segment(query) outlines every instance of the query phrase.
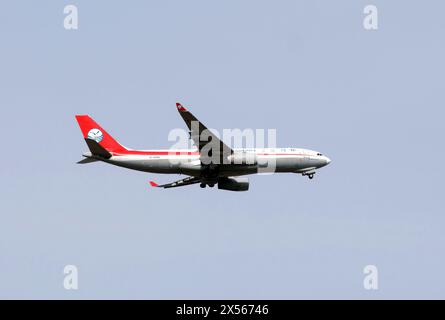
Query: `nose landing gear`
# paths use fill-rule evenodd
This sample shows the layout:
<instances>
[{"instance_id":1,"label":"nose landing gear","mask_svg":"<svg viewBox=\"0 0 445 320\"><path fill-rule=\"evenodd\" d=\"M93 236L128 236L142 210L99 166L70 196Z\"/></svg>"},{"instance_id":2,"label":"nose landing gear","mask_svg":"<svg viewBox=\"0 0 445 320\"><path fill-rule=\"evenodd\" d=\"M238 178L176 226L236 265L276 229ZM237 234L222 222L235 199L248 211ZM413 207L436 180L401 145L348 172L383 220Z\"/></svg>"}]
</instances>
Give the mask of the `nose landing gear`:
<instances>
[{"instance_id":1,"label":"nose landing gear","mask_svg":"<svg viewBox=\"0 0 445 320\"><path fill-rule=\"evenodd\" d=\"M310 170L312 171L303 172L302 174L303 176L307 176L309 179L313 179L316 172L314 171L316 170Z\"/></svg>"}]
</instances>

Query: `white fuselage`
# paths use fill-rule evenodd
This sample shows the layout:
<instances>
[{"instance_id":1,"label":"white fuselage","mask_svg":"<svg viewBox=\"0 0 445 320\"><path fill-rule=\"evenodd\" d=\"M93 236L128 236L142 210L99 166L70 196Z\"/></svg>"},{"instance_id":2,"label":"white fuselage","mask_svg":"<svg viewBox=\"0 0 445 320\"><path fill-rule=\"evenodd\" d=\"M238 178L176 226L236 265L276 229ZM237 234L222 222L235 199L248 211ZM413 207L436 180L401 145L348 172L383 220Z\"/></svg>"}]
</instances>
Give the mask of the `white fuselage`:
<instances>
[{"instance_id":1,"label":"white fuselage","mask_svg":"<svg viewBox=\"0 0 445 320\"><path fill-rule=\"evenodd\" d=\"M238 176L263 172L285 172L302 173L317 169L330 163L330 159L318 152L306 149L296 148L254 148L250 149L233 149L234 153L237 157L234 161L219 166L218 177ZM176 173L199 177L203 168L198 150L194 149L180 150L169 150L149 150L143 151L133 150L129 150L124 153L113 153L111 158L101 160L111 164L135 170L156 173ZM244 162L243 159L250 159ZM92 155L85 154L87 157Z\"/></svg>"}]
</instances>

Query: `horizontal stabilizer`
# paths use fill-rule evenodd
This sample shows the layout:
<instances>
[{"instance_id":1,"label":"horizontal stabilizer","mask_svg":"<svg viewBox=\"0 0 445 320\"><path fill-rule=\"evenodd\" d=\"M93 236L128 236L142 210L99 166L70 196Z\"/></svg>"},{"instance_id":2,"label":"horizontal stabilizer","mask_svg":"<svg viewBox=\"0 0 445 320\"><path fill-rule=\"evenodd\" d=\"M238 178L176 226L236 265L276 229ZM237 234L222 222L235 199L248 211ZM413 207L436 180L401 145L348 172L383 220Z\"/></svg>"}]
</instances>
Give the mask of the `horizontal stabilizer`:
<instances>
[{"instance_id":1,"label":"horizontal stabilizer","mask_svg":"<svg viewBox=\"0 0 445 320\"><path fill-rule=\"evenodd\" d=\"M92 158L85 158L77 162L77 164L85 164L99 161L99 160Z\"/></svg>"},{"instance_id":2,"label":"horizontal stabilizer","mask_svg":"<svg viewBox=\"0 0 445 320\"><path fill-rule=\"evenodd\" d=\"M87 138L85 138L85 140L91 152L94 156L98 156L103 158L108 159L112 156L110 152L109 152L97 142L94 140Z\"/></svg>"}]
</instances>

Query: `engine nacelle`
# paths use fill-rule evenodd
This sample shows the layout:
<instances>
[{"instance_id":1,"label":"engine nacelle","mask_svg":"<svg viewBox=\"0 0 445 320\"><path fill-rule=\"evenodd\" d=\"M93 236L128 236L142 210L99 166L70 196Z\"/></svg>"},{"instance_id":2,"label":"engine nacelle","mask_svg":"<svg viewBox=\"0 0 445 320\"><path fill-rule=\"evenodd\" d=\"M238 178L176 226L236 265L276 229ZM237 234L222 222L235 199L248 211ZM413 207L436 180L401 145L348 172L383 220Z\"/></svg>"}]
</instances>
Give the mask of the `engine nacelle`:
<instances>
[{"instance_id":1,"label":"engine nacelle","mask_svg":"<svg viewBox=\"0 0 445 320\"><path fill-rule=\"evenodd\" d=\"M228 157L229 162L230 160L230 164L241 165L257 165L257 157L255 153L251 152L236 152L229 156Z\"/></svg>"},{"instance_id":2,"label":"engine nacelle","mask_svg":"<svg viewBox=\"0 0 445 320\"><path fill-rule=\"evenodd\" d=\"M249 188L249 183L248 178L230 177L228 178L220 178L218 182L218 189L228 190L233 191L247 191Z\"/></svg>"}]
</instances>

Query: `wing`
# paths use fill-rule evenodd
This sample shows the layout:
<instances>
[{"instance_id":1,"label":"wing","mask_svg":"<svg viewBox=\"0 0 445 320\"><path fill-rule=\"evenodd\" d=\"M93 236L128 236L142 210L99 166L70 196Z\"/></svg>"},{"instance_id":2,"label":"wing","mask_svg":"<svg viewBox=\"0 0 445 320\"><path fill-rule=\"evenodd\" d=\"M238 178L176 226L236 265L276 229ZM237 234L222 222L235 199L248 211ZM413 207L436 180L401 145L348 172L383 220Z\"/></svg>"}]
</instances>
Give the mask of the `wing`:
<instances>
[{"instance_id":1,"label":"wing","mask_svg":"<svg viewBox=\"0 0 445 320\"><path fill-rule=\"evenodd\" d=\"M201 179L196 177L189 177L171 183L160 185L153 181L150 181L150 185L154 187L163 188L168 188L179 187L193 184L201 182Z\"/></svg>"},{"instance_id":2,"label":"wing","mask_svg":"<svg viewBox=\"0 0 445 320\"><path fill-rule=\"evenodd\" d=\"M190 137L198 148L200 153L201 162L204 164L223 164L226 158L233 153L233 150L223 142L214 134L209 129L184 107L179 103L176 104L179 113L185 122L190 132Z\"/></svg>"}]
</instances>

